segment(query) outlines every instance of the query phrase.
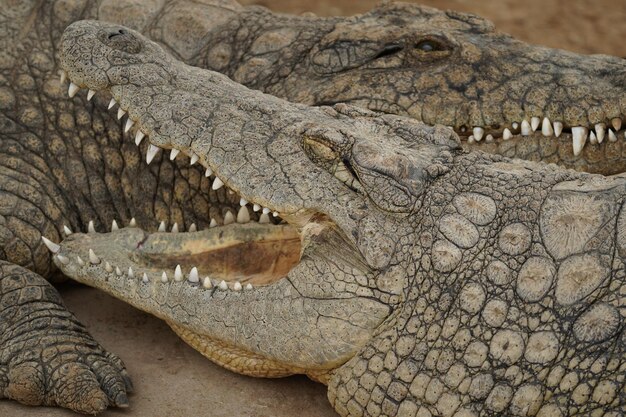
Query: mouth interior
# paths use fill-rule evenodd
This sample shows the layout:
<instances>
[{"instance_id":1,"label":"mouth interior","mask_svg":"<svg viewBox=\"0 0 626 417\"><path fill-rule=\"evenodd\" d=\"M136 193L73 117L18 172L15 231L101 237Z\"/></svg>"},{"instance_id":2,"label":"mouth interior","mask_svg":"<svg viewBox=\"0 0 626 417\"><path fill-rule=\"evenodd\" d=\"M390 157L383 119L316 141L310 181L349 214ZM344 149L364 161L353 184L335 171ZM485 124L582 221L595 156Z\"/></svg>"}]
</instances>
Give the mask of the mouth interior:
<instances>
[{"instance_id":1,"label":"mouth interior","mask_svg":"<svg viewBox=\"0 0 626 417\"><path fill-rule=\"evenodd\" d=\"M300 261L301 245L300 236L296 228L288 225L270 225L254 223L234 224L192 233L157 233L149 235L147 239L140 244L132 256L135 263L151 269L174 270L177 265L192 265L197 268L200 277L208 276L217 281L223 280L230 283L238 282L258 286L269 285L283 278Z\"/></svg>"}]
</instances>

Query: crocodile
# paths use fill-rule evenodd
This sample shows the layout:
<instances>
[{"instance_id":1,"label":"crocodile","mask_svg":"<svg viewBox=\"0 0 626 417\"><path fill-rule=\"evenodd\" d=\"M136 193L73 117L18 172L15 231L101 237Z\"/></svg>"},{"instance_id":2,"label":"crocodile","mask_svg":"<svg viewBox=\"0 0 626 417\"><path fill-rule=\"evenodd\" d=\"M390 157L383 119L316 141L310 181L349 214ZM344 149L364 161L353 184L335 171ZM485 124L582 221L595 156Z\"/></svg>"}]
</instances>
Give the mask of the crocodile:
<instances>
[{"instance_id":1,"label":"crocodile","mask_svg":"<svg viewBox=\"0 0 626 417\"><path fill-rule=\"evenodd\" d=\"M191 2L165 2L157 7L147 2L26 2L1 9L3 49L0 55L0 155L0 301L3 305L0 326L0 396L31 404L58 405L93 414L111 405L125 408L132 385L120 359L102 349L64 307L57 293L45 280L60 277L45 246L57 247L42 234L57 242L74 230L119 229L116 220L154 231L154 218L162 222L158 230L190 230L251 220L276 223L271 210L263 210L260 203L239 205L246 200L229 194L198 162L199 155L190 155L193 166L177 157L176 149L167 157L144 141L139 149L123 137L124 130L134 130L132 120L120 127L118 119L127 112L118 109L118 118L106 112L107 103L90 91L86 99L62 100L64 86L57 83L59 37L65 26L81 18L98 18L127 24L149 35L178 59L193 65L223 72L235 80L265 92L310 105L328 105L342 101L380 111L453 126L464 147L563 164L570 167L609 174L623 171L622 142L621 118L623 103L623 59L596 56L588 57L526 45L494 31L492 24L478 17L410 5L384 5L365 15L348 18L274 15L262 8L243 8L229 1ZM430 88L424 79L412 84L413 92L405 92L403 85L415 79L417 58L436 59L424 66L440 74L455 68L449 66L471 55L490 57L456 69L459 74L476 66L478 75L461 88L470 91L487 84L494 69L512 61L499 47L489 51L500 42L529 59L521 67L530 68L534 58L546 58L539 72L564 81L575 95L587 94L578 104L590 117L575 116L558 121L557 113L533 111L498 116L487 99L481 111L502 125L489 127L473 118L431 119L417 105L401 107ZM545 114L554 130L564 129L558 139L547 140L536 132L522 137L523 120L532 132ZM578 124L585 134L577 138L579 156L573 155L571 128ZM528 88L538 85L539 79L526 75L512 85ZM249 235L277 236L250 226ZM313 378L324 381L326 372L307 371ZM152 165L142 162L146 149L151 150ZM442 39L450 41L454 48L441 52ZM460 96L442 104L442 109L457 105ZM283 227L283 232L297 241L292 229ZM339 58L340 69L331 57L334 50ZM574 95L554 102L569 104ZM364 117L351 107L350 117ZM511 137L504 141L504 136L509 122ZM385 72L390 74L388 83L381 83ZM351 175L349 166L339 176ZM291 266L277 265L279 273ZM296 251L286 248L293 261ZM371 40L363 49L363 39ZM78 86L69 87L74 95Z\"/></svg>"},{"instance_id":2,"label":"crocodile","mask_svg":"<svg viewBox=\"0 0 626 417\"><path fill-rule=\"evenodd\" d=\"M626 334L624 325L626 284L626 177L593 175L480 152L464 152L454 130L392 115L382 115L344 104L327 107L308 107L245 88L221 74L189 66L173 58L157 44L127 28L94 20L70 24L63 35L59 60L73 86L112 96L149 144L146 158L169 149L192 157L213 176L213 188L228 188L242 205L257 204L282 218L282 223L239 221L231 225L184 233L148 232L134 226L105 233L73 233L59 244L46 242L60 271L76 280L103 290L166 321L181 338L215 363L245 375L272 377L301 373L328 385L328 399L341 416L451 416L506 415L523 416L623 415L626 405Z\"/></svg>"}]
</instances>

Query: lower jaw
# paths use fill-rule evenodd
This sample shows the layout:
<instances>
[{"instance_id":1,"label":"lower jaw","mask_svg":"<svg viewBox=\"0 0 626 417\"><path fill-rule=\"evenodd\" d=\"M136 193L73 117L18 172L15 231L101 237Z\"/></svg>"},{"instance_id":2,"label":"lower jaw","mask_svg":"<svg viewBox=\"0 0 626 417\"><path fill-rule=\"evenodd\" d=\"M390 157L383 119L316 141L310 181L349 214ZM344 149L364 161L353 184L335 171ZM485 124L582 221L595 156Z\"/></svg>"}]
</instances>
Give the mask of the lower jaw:
<instances>
[{"instance_id":1,"label":"lower jaw","mask_svg":"<svg viewBox=\"0 0 626 417\"><path fill-rule=\"evenodd\" d=\"M461 142L464 149L474 151L478 150L511 158L518 158L537 162L554 163L565 168L605 175L612 175L626 172L626 140L620 135L615 143L606 139L601 143L593 143L587 142L579 155L574 155L572 147L572 139L570 134L563 133L559 138L543 136L539 131L527 136L517 135L507 140L496 138L488 141L485 137L480 141L468 142L467 137L462 137Z\"/></svg>"}]
</instances>

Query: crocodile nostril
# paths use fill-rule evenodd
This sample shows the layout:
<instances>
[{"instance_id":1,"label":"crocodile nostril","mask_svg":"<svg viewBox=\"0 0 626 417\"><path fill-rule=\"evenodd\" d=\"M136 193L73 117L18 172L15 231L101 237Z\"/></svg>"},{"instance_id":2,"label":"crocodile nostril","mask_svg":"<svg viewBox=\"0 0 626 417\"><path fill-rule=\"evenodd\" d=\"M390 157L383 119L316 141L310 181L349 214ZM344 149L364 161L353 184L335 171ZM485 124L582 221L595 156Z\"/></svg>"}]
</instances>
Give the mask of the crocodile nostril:
<instances>
[{"instance_id":1,"label":"crocodile nostril","mask_svg":"<svg viewBox=\"0 0 626 417\"><path fill-rule=\"evenodd\" d=\"M113 32L108 35L108 38L109 40L114 38L114 37L126 34L126 32L124 29L120 29L118 30Z\"/></svg>"}]
</instances>

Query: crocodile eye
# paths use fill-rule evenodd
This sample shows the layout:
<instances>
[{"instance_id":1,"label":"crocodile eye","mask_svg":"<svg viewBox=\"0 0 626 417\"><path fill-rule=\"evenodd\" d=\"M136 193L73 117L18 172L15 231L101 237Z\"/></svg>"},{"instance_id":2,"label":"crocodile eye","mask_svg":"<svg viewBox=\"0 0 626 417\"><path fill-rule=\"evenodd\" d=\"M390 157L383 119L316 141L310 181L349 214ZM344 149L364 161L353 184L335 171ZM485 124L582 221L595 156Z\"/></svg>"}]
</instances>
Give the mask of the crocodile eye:
<instances>
[{"instance_id":1,"label":"crocodile eye","mask_svg":"<svg viewBox=\"0 0 626 417\"><path fill-rule=\"evenodd\" d=\"M423 52L425 52L444 51L448 49L445 45L434 40L430 39L426 39L419 42L415 45L415 48Z\"/></svg>"}]
</instances>

